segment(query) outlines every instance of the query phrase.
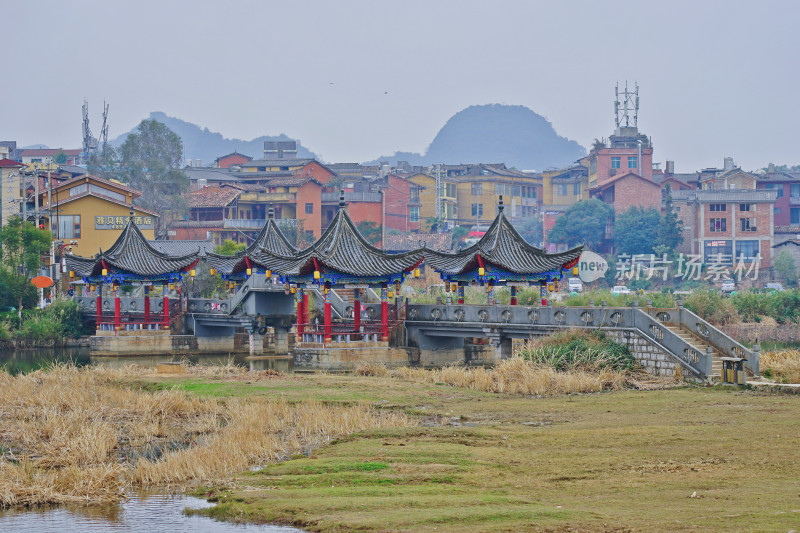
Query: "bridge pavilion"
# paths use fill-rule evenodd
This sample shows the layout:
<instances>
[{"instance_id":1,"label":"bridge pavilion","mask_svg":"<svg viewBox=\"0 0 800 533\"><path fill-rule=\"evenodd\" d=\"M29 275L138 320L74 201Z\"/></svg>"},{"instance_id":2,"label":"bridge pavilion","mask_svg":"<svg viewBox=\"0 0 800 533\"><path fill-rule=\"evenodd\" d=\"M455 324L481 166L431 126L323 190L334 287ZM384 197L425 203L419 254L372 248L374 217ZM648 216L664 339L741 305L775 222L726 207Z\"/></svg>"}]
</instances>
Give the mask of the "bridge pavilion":
<instances>
[{"instance_id":1,"label":"bridge pavilion","mask_svg":"<svg viewBox=\"0 0 800 533\"><path fill-rule=\"evenodd\" d=\"M489 304L494 303L494 286L510 286L512 306L517 304L517 286L539 286L542 305L546 305L548 292L557 288L557 284L564 274L574 268L584 248L579 246L560 253L550 254L527 243L505 216L502 196L500 196L497 215L483 237L474 245L455 253L449 253L425 250L425 264L439 273L449 290L456 290L459 304L464 304L464 286L469 285L486 285Z\"/></svg>"},{"instance_id":2,"label":"bridge pavilion","mask_svg":"<svg viewBox=\"0 0 800 533\"><path fill-rule=\"evenodd\" d=\"M144 303L142 313L130 312L125 314L124 329L170 332L170 313L168 293L168 286L181 281L186 273L194 274L194 270L199 258L199 251L181 256L175 256L159 251L150 244L137 225L131 208L131 213L119 237L107 251L100 250L94 257L88 258L65 253L65 261L71 279L78 277L96 289L96 325L98 333L111 331L115 335L123 328L120 301L120 286L124 284L144 285ZM160 313L151 313L150 288L156 284L161 284L163 297ZM111 285L114 296L114 313L104 313L107 302L103 302L102 285Z\"/></svg>"}]
</instances>

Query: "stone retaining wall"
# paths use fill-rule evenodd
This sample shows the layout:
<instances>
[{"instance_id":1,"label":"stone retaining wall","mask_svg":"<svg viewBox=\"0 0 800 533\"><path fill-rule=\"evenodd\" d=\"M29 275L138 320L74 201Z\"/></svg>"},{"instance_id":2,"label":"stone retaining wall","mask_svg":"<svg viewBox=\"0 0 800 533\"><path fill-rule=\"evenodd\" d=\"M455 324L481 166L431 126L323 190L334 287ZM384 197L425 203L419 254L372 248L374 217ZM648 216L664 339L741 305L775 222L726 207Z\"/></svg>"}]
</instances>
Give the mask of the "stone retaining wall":
<instances>
[{"instance_id":1,"label":"stone retaining wall","mask_svg":"<svg viewBox=\"0 0 800 533\"><path fill-rule=\"evenodd\" d=\"M645 370L654 375L671 376L675 375L675 368L676 364L675 359L660 348L656 346L636 332L628 330L612 330L606 332L612 339L626 345L634 357L641 363Z\"/></svg>"}]
</instances>

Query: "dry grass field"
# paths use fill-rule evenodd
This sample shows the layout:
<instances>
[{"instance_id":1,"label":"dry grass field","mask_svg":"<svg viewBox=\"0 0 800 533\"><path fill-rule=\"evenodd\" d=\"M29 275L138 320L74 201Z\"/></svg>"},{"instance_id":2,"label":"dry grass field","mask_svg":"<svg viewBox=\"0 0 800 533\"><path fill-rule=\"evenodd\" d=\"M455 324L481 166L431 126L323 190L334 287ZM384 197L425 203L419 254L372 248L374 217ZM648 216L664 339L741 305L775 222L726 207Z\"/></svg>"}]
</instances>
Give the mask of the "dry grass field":
<instances>
[{"instance_id":1,"label":"dry grass field","mask_svg":"<svg viewBox=\"0 0 800 533\"><path fill-rule=\"evenodd\" d=\"M311 531L785 531L800 529L800 396L723 387L682 387L654 390L633 390L615 378L577 388L530 388L544 378L536 372L516 381L483 370L447 369L437 372L362 368L359 375L283 375L248 373L238 369L193 370L187 375L167 377L134 370L77 370L68 367L14 378L0 375L0 500L4 505L113 500L129 488L146 485L168 490L192 490L219 503L204 513L224 520L289 523Z\"/></svg>"}]
</instances>

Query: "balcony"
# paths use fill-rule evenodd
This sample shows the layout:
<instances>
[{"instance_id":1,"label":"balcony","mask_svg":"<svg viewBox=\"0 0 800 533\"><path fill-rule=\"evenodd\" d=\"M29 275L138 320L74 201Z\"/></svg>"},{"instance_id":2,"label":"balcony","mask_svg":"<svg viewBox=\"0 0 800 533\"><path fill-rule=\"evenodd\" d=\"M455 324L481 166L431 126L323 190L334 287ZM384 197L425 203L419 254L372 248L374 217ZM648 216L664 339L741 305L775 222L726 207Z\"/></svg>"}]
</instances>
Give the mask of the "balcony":
<instances>
[{"instance_id":1,"label":"balcony","mask_svg":"<svg viewBox=\"0 0 800 533\"><path fill-rule=\"evenodd\" d=\"M266 219L225 219L223 228L242 229L261 229L266 223ZM284 219L276 219L275 221L279 226L286 225L295 226L297 223L297 219L292 219L286 218Z\"/></svg>"},{"instance_id":2,"label":"balcony","mask_svg":"<svg viewBox=\"0 0 800 533\"><path fill-rule=\"evenodd\" d=\"M790 196L789 201L790 205L793 206L800 206L800 197L792 196Z\"/></svg>"},{"instance_id":3,"label":"balcony","mask_svg":"<svg viewBox=\"0 0 800 533\"><path fill-rule=\"evenodd\" d=\"M381 193L377 192L347 192L346 190L344 194L345 198L345 202L372 202L381 203ZM327 193L322 193L321 198L321 203L338 203L340 199L340 192L329 192Z\"/></svg>"},{"instance_id":4,"label":"balcony","mask_svg":"<svg viewBox=\"0 0 800 533\"><path fill-rule=\"evenodd\" d=\"M296 193L276 193L254 192L243 192L239 199L240 203L245 202L268 203L268 202L277 203L296 203Z\"/></svg>"}]
</instances>

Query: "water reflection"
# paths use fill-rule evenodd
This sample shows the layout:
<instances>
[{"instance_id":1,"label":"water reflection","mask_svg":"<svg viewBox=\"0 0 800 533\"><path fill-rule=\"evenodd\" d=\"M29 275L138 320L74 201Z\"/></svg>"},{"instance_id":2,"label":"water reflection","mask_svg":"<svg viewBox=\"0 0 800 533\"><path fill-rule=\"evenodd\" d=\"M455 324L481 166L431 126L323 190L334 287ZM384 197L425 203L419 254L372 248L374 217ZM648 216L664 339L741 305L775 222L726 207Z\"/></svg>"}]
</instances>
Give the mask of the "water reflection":
<instances>
[{"instance_id":1,"label":"water reflection","mask_svg":"<svg viewBox=\"0 0 800 533\"><path fill-rule=\"evenodd\" d=\"M11 531L23 533L36 533L77 531L90 533L110 531L115 532L166 531L175 532L209 533L226 532L264 532L285 533L302 531L291 527L268 525L244 525L221 522L203 516L187 516L183 513L186 508L199 509L214 506L202 499L183 496L150 496L148 497L134 497L127 501L117 505L105 506L72 506L30 511L0 511L0 531Z\"/></svg>"},{"instance_id":2,"label":"water reflection","mask_svg":"<svg viewBox=\"0 0 800 533\"><path fill-rule=\"evenodd\" d=\"M43 348L28 350L0 351L0 368L13 375L31 372L54 363L72 363L77 366L94 365L102 365L110 367L120 367L133 364L150 368L160 363L185 361L192 364L205 365L224 365L231 364L248 368L252 370L274 370L286 373L293 372L292 359L285 355L274 355L250 357L244 354L231 354L227 353L211 354L157 355L143 355L119 357L106 357L90 356L88 347L83 348Z\"/></svg>"}]
</instances>

